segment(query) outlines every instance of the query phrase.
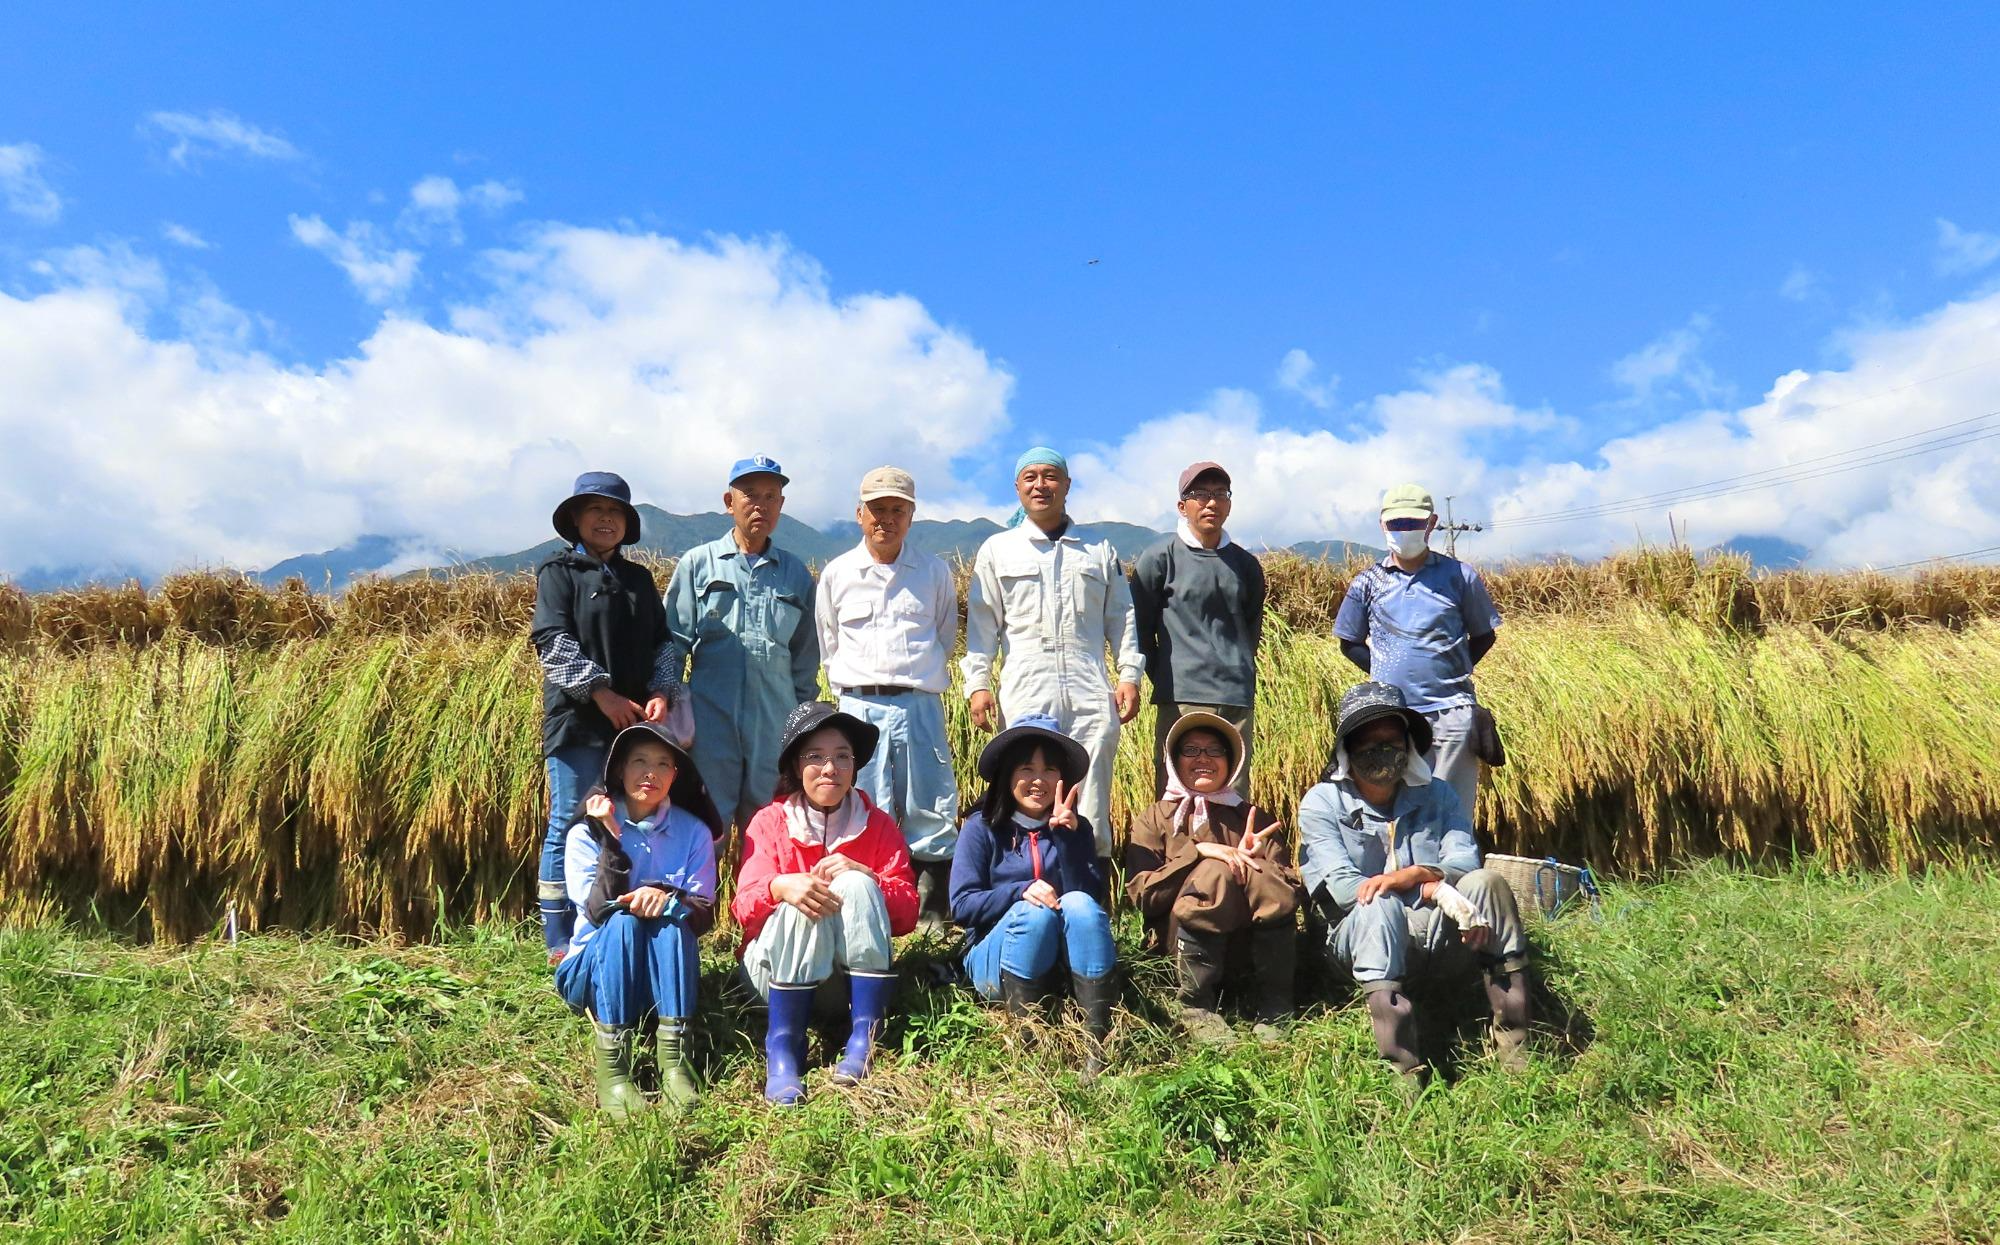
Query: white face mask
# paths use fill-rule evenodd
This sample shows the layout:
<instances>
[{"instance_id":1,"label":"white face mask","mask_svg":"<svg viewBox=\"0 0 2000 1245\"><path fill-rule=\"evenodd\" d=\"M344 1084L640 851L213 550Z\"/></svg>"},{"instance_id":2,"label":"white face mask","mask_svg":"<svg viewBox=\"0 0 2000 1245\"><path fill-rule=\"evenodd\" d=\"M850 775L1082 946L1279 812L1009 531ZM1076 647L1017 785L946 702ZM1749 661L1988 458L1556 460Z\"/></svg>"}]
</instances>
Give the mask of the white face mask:
<instances>
[{"instance_id":1,"label":"white face mask","mask_svg":"<svg viewBox=\"0 0 2000 1245\"><path fill-rule=\"evenodd\" d=\"M1423 552L1427 545L1428 533L1422 530L1414 531L1385 531L1389 549L1397 556L1405 558L1413 558Z\"/></svg>"}]
</instances>

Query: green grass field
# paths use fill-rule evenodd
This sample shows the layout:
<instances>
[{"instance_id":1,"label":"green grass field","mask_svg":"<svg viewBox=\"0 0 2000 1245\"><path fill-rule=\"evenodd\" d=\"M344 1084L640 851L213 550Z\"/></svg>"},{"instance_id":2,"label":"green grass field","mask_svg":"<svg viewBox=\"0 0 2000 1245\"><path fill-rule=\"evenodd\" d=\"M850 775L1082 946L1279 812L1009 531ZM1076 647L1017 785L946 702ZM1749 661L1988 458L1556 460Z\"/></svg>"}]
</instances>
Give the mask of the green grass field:
<instances>
[{"instance_id":1,"label":"green grass field","mask_svg":"<svg viewBox=\"0 0 2000 1245\"><path fill-rule=\"evenodd\" d=\"M1086 1087L1065 1070L1059 1041L1011 1032L961 993L908 984L885 1070L859 1090L835 1091L817 1073L806 1110L778 1116L761 1104L754 1015L719 996L731 962L712 949L703 999L709 1096L691 1115L612 1126L593 1109L583 1028L550 993L536 938L506 926L442 932L435 944L405 948L322 935L150 948L46 926L0 932L0 1237L29 1240L576 1241L914 1239L1504 1241L1988 1241L2000 1231L2000 880L1986 868L1895 878L1807 871L1759 877L1713 863L1645 887L1612 887L1600 920L1578 912L1540 930L1548 987L1573 1013L1524 1076L1508 1077L1468 1048L1457 1081L1402 1101L1355 1007L1315 1008L1282 1049L1192 1053L1163 1026L1167 978L1159 965L1136 966L1115 1043L1117 1075Z\"/></svg>"}]
</instances>

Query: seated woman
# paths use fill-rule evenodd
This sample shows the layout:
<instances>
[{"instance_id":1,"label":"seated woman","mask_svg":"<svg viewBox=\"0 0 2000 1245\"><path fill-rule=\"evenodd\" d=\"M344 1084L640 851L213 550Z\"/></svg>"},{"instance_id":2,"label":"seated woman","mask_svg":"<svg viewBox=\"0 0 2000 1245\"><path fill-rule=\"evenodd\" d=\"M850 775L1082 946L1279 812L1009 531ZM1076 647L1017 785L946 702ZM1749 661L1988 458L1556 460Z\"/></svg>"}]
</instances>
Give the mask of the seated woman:
<instances>
[{"instance_id":1,"label":"seated woman","mask_svg":"<svg viewBox=\"0 0 2000 1245\"><path fill-rule=\"evenodd\" d=\"M824 701L799 704L784 724L776 798L752 818L745 831L746 849L730 911L743 928L742 967L752 986L768 1001L766 1098L777 1105L797 1105L805 1099L802 1068L815 991L843 967L850 978L850 1035L831 1080L852 1086L869 1074L873 1049L894 994L891 937L911 932L919 905L910 859L896 821L855 788L856 773L876 750L879 730Z\"/></svg>"},{"instance_id":2,"label":"seated woman","mask_svg":"<svg viewBox=\"0 0 2000 1245\"><path fill-rule=\"evenodd\" d=\"M601 784L588 793L565 839L564 885L578 915L567 951L554 972L559 996L594 1023L597 1089L603 1109L621 1118L645 1107L645 1098L632 1079L637 1034L655 1019L656 1062L664 1095L675 1106L687 1106L698 1097L685 1049L686 1026L695 1011L698 980L697 937L712 924L717 878L714 844L725 828L692 759L659 723L641 722L618 733L607 755Z\"/></svg>"},{"instance_id":3,"label":"seated woman","mask_svg":"<svg viewBox=\"0 0 2000 1245\"><path fill-rule=\"evenodd\" d=\"M1191 712L1174 721L1163 748L1168 780L1164 797L1134 820L1123 858L1129 896L1145 920L1150 949L1174 956L1179 976L1180 1024L1198 1042L1224 1042L1233 1035L1217 1008L1223 988L1245 995L1250 982L1230 980L1229 963L1247 959L1255 987L1253 1010L1259 1038L1276 1038L1273 1026L1291 1013L1296 949L1296 917L1302 893L1279 822L1245 801L1234 788L1245 754L1239 731L1225 719L1208 712Z\"/></svg>"},{"instance_id":4,"label":"seated woman","mask_svg":"<svg viewBox=\"0 0 2000 1245\"><path fill-rule=\"evenodd\" d=\"M986 745L978 761L978 773L990 785L978 808L962 825L950 875L951 917L968 932L965 966L980 996L1003 1001L1010 1015L1022 1015L1046 992L1052 992L1058 964L1066 962L1072 993L1084 1014L1088 1039L1083 1075L1096 1076L1104 1066L1103 1045L1117 993L1116 955L1107 912L1107 883L1095 852L1093 826L1074 812L1079 788L1089 765L1083 746L1058 731L1053 718L1023 715Z\"/></svg>"},{"instance_id":5,"label":"seated woman","mask_svg":"<svg viewBox=\"0 0 2000 1245\"><path fill-rule=\"evenodd\" d=\"M1325 958L1363 992L1380 1053L1400 1071L1405 1087L1421 1086L1430 1073L1420 1049L1416 1012L1405 987L1415 980L1464 978L1477 971L1491 1012L1495 1056L1504 1067L1521 1066L1531 1018L1528 942L1515 898L1505 878L1483 867L1470 816L1450 784L1434 777L1424 760L1433 729L1394 686L1366 681L1347 691L1339 705L1335 751L1320 782L1307 792L1300 804L1301 871L1311 900L1326 919Z\"/></svg>"}]
</instances>

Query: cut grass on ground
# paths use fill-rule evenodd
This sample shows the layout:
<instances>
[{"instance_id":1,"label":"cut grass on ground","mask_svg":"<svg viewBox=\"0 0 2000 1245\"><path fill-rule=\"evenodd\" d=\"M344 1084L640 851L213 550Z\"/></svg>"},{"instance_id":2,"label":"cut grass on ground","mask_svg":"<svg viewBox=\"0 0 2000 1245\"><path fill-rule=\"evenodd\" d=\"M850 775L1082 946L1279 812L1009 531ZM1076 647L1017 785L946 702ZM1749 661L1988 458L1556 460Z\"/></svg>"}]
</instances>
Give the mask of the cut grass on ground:
<instances>
[{"instance_id":1,"label":"cut grass on ground","mask_svg":"<svg viewBox=\"0 0 2000 1245\"><path fill-rule=\"evenodd\" d=\"M594 1110L584 1031L549 991L537 940L496 926L406 948L327 936L146 949L55 928L0 931L0 1236L54 1240L542 1241L914 1239L1504 1241L1979 1241L2000 1230L2000 879L1984 869L1896 879L1808 872L1759 877L1711 864L1652 887L1612 889L1599 920L1577 913L1540 930L1549 987L1574 1010L1566 1042L1547 1034L1531 1072L1509 1077L1469 1050L1456 1082L1402 1102L1355 1007L1316 1008L1281 1049L1194 1053L1163 1028L1166 972L1138 965L1119 1024L1117 1076L1084 1087L1063 1067L1056 1039L1024 1040L959 992L908 984L883 1071L858 1091L834 1091L816 1072L807 1108L781 1116L762 1105L754 1013L719 998L732 961L711 948L703 994L708 1097L690 1116L611 1125Z\"/></svg>"}]
</instances>

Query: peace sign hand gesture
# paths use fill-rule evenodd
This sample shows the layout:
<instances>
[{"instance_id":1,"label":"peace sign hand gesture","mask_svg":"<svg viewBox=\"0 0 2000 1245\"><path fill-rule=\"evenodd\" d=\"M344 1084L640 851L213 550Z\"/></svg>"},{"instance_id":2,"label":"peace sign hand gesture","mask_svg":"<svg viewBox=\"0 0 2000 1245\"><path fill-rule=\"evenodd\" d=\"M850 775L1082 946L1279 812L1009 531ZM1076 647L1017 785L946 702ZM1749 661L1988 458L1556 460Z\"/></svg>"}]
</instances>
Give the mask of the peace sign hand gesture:
<instances>
[{"instance_id":1,"label":"peace sign hand gesture","mask_svg":"<svg viewBox=\"0 0 2000 1245\"><path fill-rule=\"evenodd\" d=\"M1076 806L1080 791L1080 786L1066 787L1062 780L1058 779L1055 790L1055 800L1049 816L1049 824L1052 829L1073 829L1077 828Z\"/></svg>"}]
</instances>

